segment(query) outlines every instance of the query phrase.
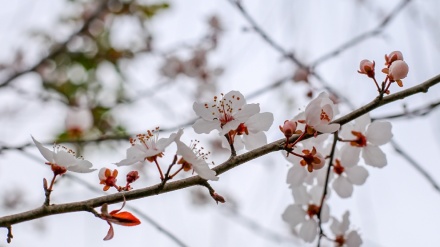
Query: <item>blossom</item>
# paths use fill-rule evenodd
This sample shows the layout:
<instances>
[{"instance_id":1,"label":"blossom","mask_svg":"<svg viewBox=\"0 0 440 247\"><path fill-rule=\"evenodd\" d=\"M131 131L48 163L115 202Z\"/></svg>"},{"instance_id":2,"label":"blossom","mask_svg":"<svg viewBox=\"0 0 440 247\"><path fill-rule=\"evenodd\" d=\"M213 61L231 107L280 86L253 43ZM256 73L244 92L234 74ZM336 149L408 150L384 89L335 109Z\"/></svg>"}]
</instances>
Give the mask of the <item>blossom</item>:
<instances>
[{"instance_id":1,"label":"blossom","mask_svg":"<svg viewBox=\"0 0 440 247\"><path fill-rule=\"evenodd\" d=\"M90 130L93 126L93 115L90 109L78 108L69 108L66 116L65 123L66 129L68 133L75 137L81 136L83 134L88 130Z\"/></svg>"},{"instance_id":2,"label":"blossom","mask_svg":"<svg viewBox=\"0 0 440 247\"><path fill-rule=\"evenodd\" d=\"M119 212L125 205L125 199L124 197L124 202L122 206L119 210L114 210L109 213L108 212L108 208L107 204L103 204L101 208L101 212L100 217L108 223L110 227L107 234L104 239L105 240L109 240L113 238L114 234L112 223L125 226L135 226L141 224L140 220L133 215L129 212L125 211L121 212Z\"/></svg>"},{"instance_id":3,"label":"blossom","mask_svg":"<svg viewBox=\"0 0 440 247\"><path fill-rule=\"evenodd\" d=\"M217 181L219 179L216 175L216 172L210 169L206 161L206 154L201 152L200 150L197 150L195 145L189 147L181 141L179 140L183 133L183 131L181 128L177 134L175 140L177 147L177 154L183 157L177 162L182 165L183 169L186 171L193 169L198 175L204 179L209 180Z\"/></svg>"},{"instance_id":4,"label":"blossom","mask_svg":"<svg viewBox=\"0 0 440 247\"><path fill-rule=\"evenodd\" d=\"M399 51L394 51L389 54L390 55L385 55L385 59L386 63L385 64L386 66L390 66L393 62L399 60L403 60L403 56L401 52Z\"/></svg>"},{"instance_id":5,"label":"blossom","mask_svg":"<svg viewBox=\"0 0 440 247\"><path fill-rule=\"evenodd\" d=\"M117 180L116 178L118 174L118 172L116 169L112 171L112 170L105 167L101 168L98 174L98 176L100 180L100 184L104 184L104 186L103 190L106 191L111 187L116 187L114 188L118 189L118 187L116 184Z\"/></svg>"},{"instance_id":6,"label":"blossom","mask_svg":"<svg viewBox=\"0 0 440 247\"><path fill-rule=\"evenodd\" d=\"M264 132L268 130L272 124L274 119L272 113L267 112L263 113L258 113L252 116L247 120L243 123L240 123L236 130L231 131L234 138L234 142L233 140L235 150L240 150L244 147L248 150L252 150L261 146L267 144L267 138ZM224 139L223 146L227 148L230 148L229 144L226 139Z\"/></svg>"},{"instance_id":7,"label":"blossom","mask_svg":"<svg viewBox=\"0 0 440 247\"><path fill-rule=\"evenodd\" d=\"M368 113L355 120L355 125L348 124L343 127L340 136L344 138L343 142L347 142L347 155L351 156L350 159L355 159L356 155L358 158L362 150L362 156L366 164L379 168L383 167L387 164L386 155L378 146L388 143L392 139L391 127L392 129L391 123L384 121L376 121L372 123Z\"/></svg>"},{"instance_id":8,"label":"blossom","mask_svg":"<svg viewBox=\"0 0 440 247\"><path fill-rule=\"evenodd\" d=\"M392 63L389 69L389 73L388 74L390 78L390 80L397 81L403 79L407 76L409 69L409 68L405 61L401 60L399 60Z\"/></svg>"},{"instance_id":9,"label":"blossom","mask_svg":"<svg viewBox=\"0 0 440 247\"><path fill-rule=\"evenodd\" d=\"M296 122L292 120L286 120L283 125L282 127L280 124L279 128L283 133L287 139L288 140L292 135L296 133L297 126L297 122Z\"/></svg>"},{"instance_id":10,"label":"blossom","mask_svg":"<svg viewBox=\"0 0 440 247\"><path fill-rule=\"evenodd\" d=\"M46 164L51 166L52 171L57 175L64 174L67 170L69 171L81 173L86 173L95 171L97 169L91 169L92 163L86 160L81 157L75 157L75 152L71 150L61 146L55 146L53 151L51 151L45 147L32 136L33 141L43 157L47 160Z\"/></svg>"},{"instance_id":11,"label":"blossom","mask_svg":"<svg viewBox=\"0 0 440 247\"><path fill-rule=\"evenodd\" d=\"M315 130L324 133L333 133L339 129L340 125L336 123L330 124L334 117L338 112L337 108L326 92L321 92L319 96L310 102L307 106L305 110L305 122L307 126L311 127Z\"/></svg>"},{"instance_id":12,"label":"blossom","mask_svg":"<svg viewBox=\"0 0 440 247\"><path fill-rule=\"evenodd\" d=\"M344 214L341 222L339 222L336 218L332 217L332 223L330 227L331 230L336 237L334 241L335 241L337 247L357 247L361 246L363 242L359 235L356 231L353 230L349 232L348 231L350 223L349 220L349 213L347 210Z\"/></svg>"},{"instance_id":13,"label":"blossom","mask_svg":"<svg viewBox=\"0 0 440 247\"><path fill-rule=\"evenodd\" d=\"M296 192L294 195L294 199L295 203L288 206L282 215L282 219L289 224L290 228L294 230L298 230L299 236L300 238L309 243L314 241L318 235L318 214L322 213L321 214L321 222L324 223L329 220L329 208L327 204L324 204L321 211L320 206L320 199L322 195L322 191L323 187L318 186L312 188L308 193L306 189L303 185Z\"/></svg>"},{"instance_id":14,"label":"blossom","mask_svg":"<svg viewBox=\"0 0 440 247\"><path fill-rule=\"evenodd\" d=\"M246 104L246 101L241 93L237 91L232 91L224 95L222 93L222 97L220 100L216 95L214 98L213 103L200 103L196 102L193 104L193 108L196 114L200 117L193 125L194 131L199 134L204 133L209 134L212 130L217 129L222 136L230 131L237 129L240 124L243 123L251 117L259 112L260 108L258 104Z\"/></svg>"},{"instance_id":15,"label":"blossom","mask_svg":"<svg viewBox=\"0 0 440 247\"><path fill-rule=\"evenodd\" d=\"M373 78L374 78L375 74L375 70L374 72L375 67L375 63L374 61L372 62L368 60L365 59L360 62L360 70L359 68L358 73L362 74L366 74L368 77Z\"/></svg>"},{"instance_id":16,"label":"blossom","mask_svg":"<svg viewBox=\"0 0 440 247\"><path fill-rule=\"evenodd\" d=\"M130 139L131 147L127 149L126 154L126 159L121 160L121 161L115 164L118 166L125 166L143 162L147 160L151 162L155 161L157 157L162 157L165 149L168 146L173 142L176 137L176 133L172 133L168 138L158 138L159 127L151 131L147 131L147 134L138 134L136 139Z\"/></svg>"},{"instance_id":17,"label":"blossom","mask_svg":"<svg viewBox=\"0 0 440 247\"><path fill-rule=\"evenodd\" d=\"M332 186L336 193L342 198L347 198L351 196L353 192L353 185L360 185L364 184L369 174L367 170L364 167L357 165L359 161L359 156L352 156L349 152L347 148L349 146L344 146L338 155L339 157L334 159L333 168L333 172L338 175L334 181L333 180Z\"/></svg>"}]
</instances>

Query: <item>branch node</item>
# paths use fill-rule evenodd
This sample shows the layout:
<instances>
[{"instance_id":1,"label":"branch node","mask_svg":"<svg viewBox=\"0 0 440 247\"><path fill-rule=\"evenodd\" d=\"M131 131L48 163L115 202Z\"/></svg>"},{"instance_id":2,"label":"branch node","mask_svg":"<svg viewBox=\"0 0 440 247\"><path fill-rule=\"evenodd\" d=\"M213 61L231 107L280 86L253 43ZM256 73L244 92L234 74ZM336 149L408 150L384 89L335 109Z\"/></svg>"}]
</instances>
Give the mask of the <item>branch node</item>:
<instances>
[{"instance_id":1,"label":"branch node","mask_svg":"<svg viewBox=\"0 0 440 247\"><path fill-rule=\"evenodd\" d=\"M8 231L7 236L7 243L11 243L13 237L12 230L12 226L10 225L6 227Z\"/></svg>"}]
</instances>

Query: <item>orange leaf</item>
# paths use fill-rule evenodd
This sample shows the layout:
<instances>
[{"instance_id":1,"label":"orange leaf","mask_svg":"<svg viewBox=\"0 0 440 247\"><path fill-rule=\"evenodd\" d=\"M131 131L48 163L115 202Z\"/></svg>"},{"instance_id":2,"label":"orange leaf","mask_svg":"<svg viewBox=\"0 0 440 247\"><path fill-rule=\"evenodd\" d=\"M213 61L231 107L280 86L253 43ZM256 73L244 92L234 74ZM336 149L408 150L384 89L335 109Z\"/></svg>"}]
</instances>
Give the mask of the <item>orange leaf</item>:
<instances>
[{"instance_id":1,"label":"orange leaf","mask_svg":"<svg viewBox=\"0 0 440 247\"><path fill-rule=\"evenodd\" d=\"M107 218L107 220L111 222L119 225L128 226L133 226L138 225L141 223L140 220L133 215L129 212L126 211L117 213L120 210L116 210L111 212L110 213L110 217Z\"/></svg>"}]
</instances>

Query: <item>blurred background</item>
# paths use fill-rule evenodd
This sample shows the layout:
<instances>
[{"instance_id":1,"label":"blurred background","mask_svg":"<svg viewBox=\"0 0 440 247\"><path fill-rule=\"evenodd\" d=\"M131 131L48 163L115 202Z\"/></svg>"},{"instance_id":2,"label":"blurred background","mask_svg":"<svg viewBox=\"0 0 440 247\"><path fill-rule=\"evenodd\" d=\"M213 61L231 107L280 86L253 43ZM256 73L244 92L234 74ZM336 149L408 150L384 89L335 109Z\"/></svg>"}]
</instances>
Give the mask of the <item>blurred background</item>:
<instances>
[{"instance_id":1,"label":"blurred background","mask_svg":"<svg viewBox=\"0 0 440 247\"><path fill-rule=\"evenodd\" d=\"M276 121L267 133L269 142L283 138L277 126L294 117L313 98L323 91L328 91L339 104L341 116L373 100L378 95L374 83L356 72L362 59L376 60L378 78L383 79L380 70L384 63L384 55L396 50L401 50L410 70L402 88L391 86L391 93L419 84L440 73L440 22L437 18L440 2L416 0L373 0L309 1L287 0L266 1L190 0L183 1L77 0L3 1L0 11L0 196L0 215L4 216L36 208L44 202L42 178L51 179L52 173L33 144L30 135L51 147L54 141L74 149L97 167L117 168L112 164L124 159L129 137L160 126L163 138L183 127L185 143L196 138L211 153L210 160L219 165L228 158L229 151L222 148L218 134L196 135L190 127L197 117L192 109L193 102L211 100L213 96L235 90L241 91L249 103L260 103L261 112L273 112ZM285 181L290 166L281 154L273 153L238 167L220 176L220 181L210 183L217 192L226 198L227 203L217 205L204 188L191 188L129 202L125 209L139 217L143 224L135 227L115 226L115 238L104 243L108 224L88 213L56 215L12 226L14 237L11 244L6 243L6 229L0 229L4 239L0 246L168 246L307 246L291 232L280 216L293 199ZM372 118L386 118L393 123L394 140L404 155L396 153L396 145L383 145L389 164L383 169L368 168L370 175L365 185L356 187L352 198L342 199L334 194L329 197L331 215L339 219L346 210L350 210L352 227L360 232L365 246L436 246L440 239L438 232L440 191L408 161L412 159L436 181L440 181L439 153L440 115L436 108L440 101L440 86L435 86L425 94L419 94L372 111ZM57 180L51 201L56 204L78 201L116 192L111 189L104 193L96 172L89 174L69 173ZM156 168L150 163L143 166L119 168L121 182L128 171L138 169L141 178L132 185L136 189L160 183ZM165 169L175 155L175 145L171 145L160 162ZM181 173L175 180L188 177L191 173ZM334 245L323 240L323 247ZM121 205L110 205L112 211ZM390 118L394 113L402 116Z\"/></svg>"}]
</instances>

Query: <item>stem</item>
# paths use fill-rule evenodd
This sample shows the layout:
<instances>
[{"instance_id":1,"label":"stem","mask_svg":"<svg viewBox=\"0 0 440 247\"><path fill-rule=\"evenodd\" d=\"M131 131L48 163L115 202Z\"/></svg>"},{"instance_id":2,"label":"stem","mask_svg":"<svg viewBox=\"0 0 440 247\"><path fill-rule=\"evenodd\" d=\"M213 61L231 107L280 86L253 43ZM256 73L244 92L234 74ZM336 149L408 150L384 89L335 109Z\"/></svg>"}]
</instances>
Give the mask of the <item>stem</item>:
<instances>
[{"instance_id":1,"label":"stem","mask_svg":"<svg viewBox=\"0 0 440 247\"><path fill-rule=\"evenodd\" d=\"M164 180L164 176L162 171L157 161L157 160L156 156L154 159L154 163L155 163L158 170L160 174L160 178L162 182Z\"/></svg>"},{"instance_id":2,"label":"stem","mask_svg":"<svg viewBox=\"0 0 440 247\"><path fill-rule=\"evenodd\" d=\"M44 204L45 206L49 206L50 202L50 196L53 189L53 187L57 174L54 173L54 175L50 184L49 188L45 189L45 200Z\"/></svg>"}]
</instances>

